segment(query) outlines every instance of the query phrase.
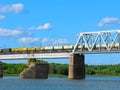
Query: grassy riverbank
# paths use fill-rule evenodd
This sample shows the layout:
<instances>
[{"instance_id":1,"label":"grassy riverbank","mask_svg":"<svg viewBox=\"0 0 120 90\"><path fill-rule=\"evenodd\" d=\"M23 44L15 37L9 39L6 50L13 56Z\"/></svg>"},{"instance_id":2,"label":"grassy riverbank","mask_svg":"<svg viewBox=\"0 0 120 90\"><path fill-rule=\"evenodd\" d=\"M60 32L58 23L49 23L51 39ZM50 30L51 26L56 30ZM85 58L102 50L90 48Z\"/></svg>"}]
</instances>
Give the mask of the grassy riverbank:
<instances>
[{"instance_id":1,"label":"grassy riverbank","mask_svg":"<svg viewBox=\"0 0 120 90\"><path fill-rule=\"evenodd\" d=\"M19 76L19 74L2 74L5 76Z\"/></svg>"}]
</instances>

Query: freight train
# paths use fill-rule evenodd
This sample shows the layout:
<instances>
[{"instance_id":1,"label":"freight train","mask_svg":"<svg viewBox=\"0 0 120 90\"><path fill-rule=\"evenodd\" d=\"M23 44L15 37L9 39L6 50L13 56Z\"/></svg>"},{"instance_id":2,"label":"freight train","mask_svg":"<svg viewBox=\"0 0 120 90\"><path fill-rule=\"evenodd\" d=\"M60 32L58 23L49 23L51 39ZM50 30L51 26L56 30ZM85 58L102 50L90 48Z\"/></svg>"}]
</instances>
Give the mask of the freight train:
<instances>
[{"instance_id":1,"label":"freight train","mask_svg":"<svg viewBox=\"0 0 120 90\"><path fill-rule=\"evenodd\" d=\"M68 45L64 46L52 46L38 47L36 48L32 47L28 48L24 47L20 48L10 48L0 49L0 54L4 54L15 53L32 53L47 52L58 52L63 51L68 52L72 52L73 48L74 50L74 45ZM104 49L106 48L106 44L97 45L99 44L95 45L94 44L93 50L98 50L99 48ZM78 45L78 47L77 48L85 50L87 50L87 45ZM115 43L117 44L112 45L112 49L113 48L117 49L119 47L119 43Z\"/></svg>"},{"instance_id":2,"label":"freight train","mask_svg":"<svg viewBox=\"0 0 120 90\"><path fill-rule=\"evenodd\" d=\"M33 53L46 52L60 52L62 49L62 51L66 51L69 52L73 50L74 46L70 45L66 45L68 46L53 46L39 47L35 48L33 47L25 48L27 47L15 48L10 48L0 49L0 54L4 54L17 53Z\"/></svg>"}]
</instances>

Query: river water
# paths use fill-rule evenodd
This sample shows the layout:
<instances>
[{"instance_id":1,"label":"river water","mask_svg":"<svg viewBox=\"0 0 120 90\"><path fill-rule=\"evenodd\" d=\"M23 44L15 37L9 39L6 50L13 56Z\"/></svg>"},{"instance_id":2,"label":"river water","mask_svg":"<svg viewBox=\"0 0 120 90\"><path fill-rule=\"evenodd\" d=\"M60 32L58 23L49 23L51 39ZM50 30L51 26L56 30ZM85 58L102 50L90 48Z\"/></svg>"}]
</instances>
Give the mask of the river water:
<instances>
[{"instance_id":1,"label":"river water","mask_svg":"<svg viewBox=\"0 0 120 90\"><path fill-rule=\"evenodd\" d=\"M43 79L20 79L19 77L11 76L4 76L4 78L0 79L0 90L120 90L120 77L86 77L86 79L82 80L71 80L67 78L49 78L45 80Z\"/></svg>"}]
</instances>

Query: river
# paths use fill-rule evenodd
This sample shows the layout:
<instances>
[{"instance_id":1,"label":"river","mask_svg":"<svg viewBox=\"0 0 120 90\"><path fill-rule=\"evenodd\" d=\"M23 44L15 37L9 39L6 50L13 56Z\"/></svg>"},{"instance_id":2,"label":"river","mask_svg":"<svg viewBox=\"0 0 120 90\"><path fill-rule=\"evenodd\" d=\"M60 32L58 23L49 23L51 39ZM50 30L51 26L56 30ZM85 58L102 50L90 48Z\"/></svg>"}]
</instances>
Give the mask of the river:
<instances>
[{"instance_id":1,"label":"river","mask_svg":"<svg viewBox=\"0 0 120 90\"><path fill-rule=\"evenodd\" d=\"M120 90L120 77L96 77L98 76L94 77L86 77L86 79L82 80L71 80L67 78L49 78L45 80L43 79L20 79L19 77L13 76L5 76L1 79L0 80L0 90Z\"/></svg>"}]
</instances>

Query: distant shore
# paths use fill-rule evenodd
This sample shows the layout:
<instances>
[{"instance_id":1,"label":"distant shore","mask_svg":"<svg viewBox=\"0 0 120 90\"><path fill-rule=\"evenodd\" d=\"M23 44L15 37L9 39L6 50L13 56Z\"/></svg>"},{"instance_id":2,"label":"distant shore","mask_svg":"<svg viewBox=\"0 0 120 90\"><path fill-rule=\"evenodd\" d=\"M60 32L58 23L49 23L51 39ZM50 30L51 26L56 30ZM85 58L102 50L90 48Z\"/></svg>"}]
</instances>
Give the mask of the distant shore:
<instances>
[{"instance_id":1,"label":"distant shore","mask_svg":"<svg viewBox=\"0 0 120 90\"><path fill-rule=\"evenodd\" d=\"M48 77L55 77L62 78L66 78L67 76L66 75L58 74L49 74ZM5 74L2 76L19 76L19 74Z\"/></svg>"},{"instance_id":2,"label":"distant shore","mask_svg":"<svg viewBox=\"0 0 120 90\"><path fill-rule=\"evenodd\" d=\"M63 78L67 78L68 76L67 75L57 74L49 74L48 77L52 77ZM98 76L105 77L103 76L108 77L120 77L119 75L86 75L86 77L89 76ZM19 74L4 74L6 75L2 75L5 76L19 76Z\"/></svg>"}]
</instances>

